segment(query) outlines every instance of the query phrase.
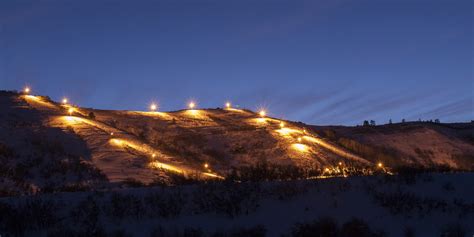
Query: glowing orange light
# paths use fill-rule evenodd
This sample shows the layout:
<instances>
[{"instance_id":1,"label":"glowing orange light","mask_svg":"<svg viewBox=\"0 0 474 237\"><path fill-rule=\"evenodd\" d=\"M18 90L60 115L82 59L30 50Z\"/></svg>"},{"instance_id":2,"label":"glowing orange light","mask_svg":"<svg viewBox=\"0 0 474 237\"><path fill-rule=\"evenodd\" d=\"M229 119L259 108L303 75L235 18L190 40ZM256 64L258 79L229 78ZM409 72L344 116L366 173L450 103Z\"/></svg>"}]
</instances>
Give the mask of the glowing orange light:
<instances>
[{"instance_id":1,"label":"glowing orange light","mask_svg":"<svg viewBox=\"0 0 474 237\"><path fill-rule=\"evenodd\" d=\"M204 166L204 168L207 168L205 169L209 168L209 164L207 163L205 163Z\"/></svg>"},{"instance_id":2,"label":"glowing orange light","mask_svg":"<svg viewBox=\"0 0 474 237\"><path fill-rule=\"evenodd\" d=\"M154 103L153 102L150 106L150 110L153 111L157 110L157 105Z\"/></svg>"},{"instance_id":3,"label":"glowing orange light","mask_svg":"<svg viewBox=\"0 0 474 237\"><path fill-rule=\"evenodd\" d=\"M68 103L68 99L67 98L63 98L62 101L63 104L67 104Z\"/></svg>"},{"instance_id":4,"label":"glowing orange light","mask_svg":"<svg viewBox=\"0 0 474 237\"><path fill-rule=\"evenodd\" d=\"M115 134L112 132L109 134L112 136Z\"/></svg>"},{"instance_id":5,"label":"glowing orange light","mask_svg":"<svg viewBox=\"0 0 474 237\"><path fill-rule=\"evenodd\" d=\"M69 115L72 115L74 111L74 109L73 108L69 108L68 111Z\"/></svg>"},{"instance_id":6,"label":"glowing orange light","mask_svg":"<svg viewBox=\"0 0 474 237\"><path fill-rule=\"evenodd\" d=\"M188 108L191 109L195 108L196 105L195 102L191 101L193 102L191 102L188 104Z\"/></svg>"},{"instance_id":7,"label":"glowing orange light","mask_svg":"<svg viewBox=\"0 0 474 237\"><path fill-rule=\"evenodd\" d=\"M325 168L325 171L328 172L331 170L329 168Z\"/></svg>"},{"instance_id":8,"label":"glowing orange light","mask_svg":"<svg viewBox=\"0 0 474 237\"><path fill-rule=\"evenodd\" d=\"M297 140L299 141L297 142L299 142L303 141L302 140L301 136L300 138L299 136Z\"/></svg>"},{"instance_id":9,"label":"glowing orange light","mask_svg":"<svg viewBox=\"0 0 474 237\"><path fill-rule=\"evenodd\" d=\"M260 117L265 117L266 115L266 111L265 110L261 110L259 113Z\"/></svg>"},{"instance_id":10,"label":"glowing orange light","mask_svg":"<svg viewBox=\"0 0 474 237\"><path fill-rule=\"evenodd\" d=\"M283 128L285 127L285 123L284 122L280 122L280 127Z\"/></svg>"},{"instance_id":11,"label":"glowing orange light","mask_svg":"<svg viewBox=\"0 0 474 237\"><path fill-rule=\"evenodd\" d=\"M382 166L383 168L383 164L380 162L376 165L381 168Z\"/></svg>"},{"instance_id":12,"label":"glowing orange light","mask_svg":"<svg viewBox=\"0 0 474 237\"><path fill-rule=\"evenodd\" d=\"M338 166L342 166L342 162L337 163L340 165Z\"/></svg>"},{"instance_id":13,"label":"glowing orange light","mask_svg":"<svg viewBox=\"0 0 474 237\"><path fill-rule=\"evenodd\" d=\"M154 154L153 152L152 157L155 158L156 156L155 152Z\"/></svg>"},{"instance_id":14,"label":"glowing orange light","mask_svg":"<svg viewBox=\"0 0 474 237\"><path fill-rule=\"evenodd\" d=\"M111 139L110 141L115 144L121 146L122 145L122 141L118 139Z\"/></svg>"},{"instance_id":15,"label":"glowing orange light","mask_svg":"<svg viewBox=\"0 0 474 237\"><path fill-rule=\"evenodd\" d=\"M291 145L293 146L292 147L296 150L302 152L308 152L308 148L309 150L308 146L304 145L305 144L296 143Z\"/></svg>"},{"instance_id":16,"label":"glowing orange light","mask_svg":"<svg viewBox=\"0 0 474 237\"><path fill-rule=\"evenodd\" d=\"M231 103L230 102L226 102L225 106L227 107L225 108L229 108L227 109L231 108Z\"/></svg>"},{"instance_id":17,"label":"glowing orange light","mask_svg":"<svg viewBox=\"0 0 474 237\"><path fill-rule=\"evenodd\" d=\"M24 89L24 93L28 93L32 90L28 87L25 87Z\"/></svg>"},{"instance_id":18,"label":"glowing orange light","mask_svg":"<svg viewBox=\"0 0 474 237\"><path fill-rule=\"evenodd\" d=\"M284 136L290 136L292 134L298 134L301 132L298 130L287 127L282 127L284 128L281 128L275 131L277 132ZM262 119L264 118L259 118Z\"/></svg>"}]
</instances>

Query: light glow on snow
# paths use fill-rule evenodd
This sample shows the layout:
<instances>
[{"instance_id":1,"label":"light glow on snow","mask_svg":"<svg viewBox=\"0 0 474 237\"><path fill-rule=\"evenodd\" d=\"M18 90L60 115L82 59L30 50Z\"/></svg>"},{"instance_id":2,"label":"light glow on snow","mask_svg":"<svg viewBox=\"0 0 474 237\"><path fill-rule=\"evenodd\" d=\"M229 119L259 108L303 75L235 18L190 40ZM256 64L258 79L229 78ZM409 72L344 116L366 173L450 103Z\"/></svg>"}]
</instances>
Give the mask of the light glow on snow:
<instances>
[{"instance_id":1,"label":"light glow on snow","mask_svg":"<svg viewBox=\"0 0 474 237\"><path fill-rule=\"evenodd\" d=\"M186 110L185 114L194 118L199 118L203 119L207 117L205 116L204 116L200 110L190 109L192 110Z\"/></svg>"},{"instance_id":2,"label":"light glow on snow","mask_svg":"<svg viewBox=\"0 0 474 237\"><path fill-rule=\"evenodd\" d=\"M319 138L314 137L305 135L307 136L303 136L303 139L310 142L321 146L331 151L336 154L347 158L363 161L365 161L365 160L357 156L343 150Z\"/></svg>"},{"instance_id":3,"label":"light glow on snow","mask_svg":"<svg viewBox=\"0 0 474 237\"><path fill-rule=\"evenodd\" d=\"M286 127L283 127L283 128L275 130L277 132L281 135L284 136L291 136L293 134L299 134L302 132L300 131L299 130Z\"/></svg>"},{"instance_id":4,"label":"light glow on snow","mask_svg":"<svg viewBox=\"0 0 474 237\"><path fill-rule=\"evenodd\" d=\"M167 164L157 161L152 161L154 162L150 162L149 167L156 169L164 169L178 173L183 174L185 174L185 172L181 169L172 165Z\"/></svg>"},{"instance_id":5,"label":"light glow on snow","mask_svg":"<svg viewBox=\"0 0 474 237\"><path fill-rule=\"evenodd\" d=\"M309 147L307 145L299 143L295 143L291 145L292 148L300 152L309 152Z\"/></svg>"},{"instance_id":6,"label":"light glow on snow","mask_svg":"<svg viewBox=\"0 0 474 237\"><path fill-rule=\"evenodd\" d=\"M25 98L39 101L42 100L40 98L32 95L26 95Z\"/></svg>"}]
</instances>

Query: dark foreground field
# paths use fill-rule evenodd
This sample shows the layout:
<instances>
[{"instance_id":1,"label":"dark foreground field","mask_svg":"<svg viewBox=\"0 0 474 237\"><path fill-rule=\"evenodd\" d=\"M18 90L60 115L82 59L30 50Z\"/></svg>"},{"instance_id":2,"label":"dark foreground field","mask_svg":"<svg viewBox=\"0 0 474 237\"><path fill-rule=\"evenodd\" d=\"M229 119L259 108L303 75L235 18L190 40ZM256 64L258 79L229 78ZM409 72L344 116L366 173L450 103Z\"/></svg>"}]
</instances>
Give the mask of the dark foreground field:
<instances>
[{"instance_id":1,"label":"dark foreground field","mask_svg":"<svg viewBox=\"0 0 474 237\"><path fill-rule=\"evenodd\" d=\"M414 175L358 177L279 182L247 183L213 183L172 187L132 188L103 192L84 192L49 194L33 196L4 198L0 199L0 235L5 236L472 236L474 229L474 173L427 174Z\"/></svg>"}]
</instances>

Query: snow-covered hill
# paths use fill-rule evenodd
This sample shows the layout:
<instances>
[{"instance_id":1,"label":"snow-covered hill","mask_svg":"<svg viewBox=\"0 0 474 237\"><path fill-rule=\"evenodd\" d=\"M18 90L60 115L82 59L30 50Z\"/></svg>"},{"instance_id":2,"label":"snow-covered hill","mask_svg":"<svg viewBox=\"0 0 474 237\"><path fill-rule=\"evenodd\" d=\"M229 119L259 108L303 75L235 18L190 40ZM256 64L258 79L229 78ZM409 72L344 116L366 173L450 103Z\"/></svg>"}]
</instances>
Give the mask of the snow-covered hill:
<instances>
[{"instance_id":1,"label":"snow-covered hill","mask_svg":"<svg viewBox=\"0 0 474 237\"><path fill-rule=\"evenodd\" d=\"M459 169L474 170L474 123L461 123L445 124L429 122L406 122L404 123L390 124L378 126L362 126L354 127L332 126L316 126L312 127L317 133L321 134L326 138L369 159L382 161L389 166L398 166L402 165L413 166L419 166L427 168L438 166L444 166Z\"/></svg>"},{"instance_id":2,"label":"snow-covered hill","mask_svg":"<svg viewBox=\"0 0 474 237\"><path fill-rule=\"evenodd\" d=\"M423 125L409 129L404 126L367 128L327 127L313 127L305 124L261 116L249 110L231 108L221 109L193 109L170 112L114 111L92 109L54 102L47 97L21 94L10 92L0 92L0 159L2 171L1 189L6 195L25 192L30 193L39 190L71 190L108 187L122 183L161 184L171 184L193 180L223 179L241 168L262 165L278 165L281 173L282 167L293 166L298 167L308 176L346 176L358 170L365 173L388 172L398 167L421 165L425 167L444 165L454 168L472 168L474 149L472 134L473 126L468 124L455 129L447 127L439 129Z\"/></svg>"}]
</instances>

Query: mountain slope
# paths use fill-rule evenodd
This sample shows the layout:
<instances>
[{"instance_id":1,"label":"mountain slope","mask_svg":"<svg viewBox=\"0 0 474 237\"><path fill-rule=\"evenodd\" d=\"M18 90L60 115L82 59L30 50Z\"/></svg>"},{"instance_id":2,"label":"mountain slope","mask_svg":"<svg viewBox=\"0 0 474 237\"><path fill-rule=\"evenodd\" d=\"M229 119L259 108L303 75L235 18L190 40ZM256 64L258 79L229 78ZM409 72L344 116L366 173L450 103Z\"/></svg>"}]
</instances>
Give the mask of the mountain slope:
<instances>
[{"instance_id":1,"label":"mountain slope","mask_svg":"<svg viewBox=\"0 0 474 237\"><path fill-rule=\"evenodd\" d=\"M474 123L465 123L445 124L426 122L405 122L407 123L390 124L379 126L361 126L355 127L333 126L314 126L311 128L328 139L352 151L362 155L372 160L379 160L392 167L401 166L417 166L427 168L438 166L444 166L457 169L474 170Z\"/></svg>"},{"instance_id":2,"label":"mountain slope","mask_svg":"<svg viewBox=\"0 0 474 237\"><path fill-rule=\"evenodd\" d=\"M45 171L36 165L39 156L44 164L55 160L63 168L64 177L55 173L51 175L66 180L71 179L69 187L103 187L111 184L131 181L145 183L173 184L182 181L180 177L199 179L222 179L233 169L265 163L279 165L288 165L317 170L323 175L343 175L348 168L370 169L387 171L392 167L411 165L433 166L441 164L456 168L473 159L465 154L474 154L472 141L469 137L472 125L457 130L448 128L439 131L423 125L420 131L403 127L377 127L372 131L359 127L314 127L303 124L266 117L262 118L252 111L237 109L201 109L170 112L114 111L84 108L56 103L47 97L27 95L1 91L0 96L0 155L3 169L10 171L3 174L2 182L6 183L26 177L25 185L31 190L35 187L42 189L48 186L56 187L57 180L36 175L35 170ZM76 166L71 178L68 174L71 162ZM14 173L10 170L22 170L23 174ZM376 166L381 161L385 163L382 168ZM40 146L29 145L39 142ZM434 138L432 144L426 141ZM461 139L456 136L468 137Z\"/></svg>"}]
</instances>

